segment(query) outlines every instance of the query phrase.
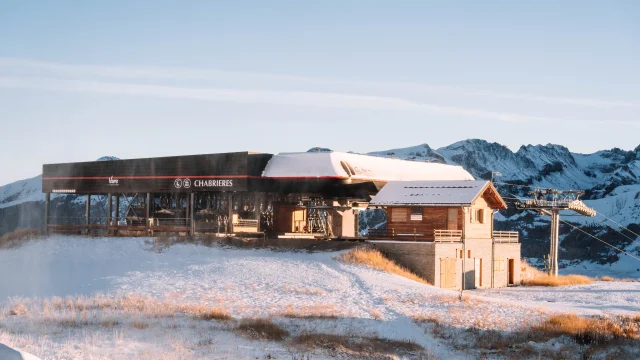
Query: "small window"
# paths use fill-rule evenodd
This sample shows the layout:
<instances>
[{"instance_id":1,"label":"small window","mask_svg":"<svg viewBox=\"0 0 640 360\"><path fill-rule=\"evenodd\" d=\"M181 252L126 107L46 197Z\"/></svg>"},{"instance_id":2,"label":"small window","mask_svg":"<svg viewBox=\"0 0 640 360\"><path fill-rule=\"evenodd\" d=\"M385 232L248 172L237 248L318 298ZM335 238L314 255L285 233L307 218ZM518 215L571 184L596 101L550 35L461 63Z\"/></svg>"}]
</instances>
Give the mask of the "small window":
<instances>
[{"instance_id":1,"label":"small window","mask_svg":"<svg viewBox=\"0 0 640 360\"><path fill-rule=\"evenodd\" d=\"M484 216L484 209L473 209L473 211L471 211L471 222L474 223L485 223Z\"/></svg>"},{"instance_id":2,"label":"small window","mask_svg":"<svg viewBox=\"0 0 640 360\"><path fill-rule=\"evenodd\" d=\"M494 269L496 272L501 271L505 271L505 259L500 257L498 257L494 259Z\"/></svg>"},{"instance_id":3,"label":"small window","mask_svg":"<svg viewBox=\"0 0 640 360\"><path fill-rule=\"evenodd\" d=\"M423 212L422 208L418 207L412 207L411 210L411 215L410 219L413 221L422 221L423 219Z\"/></svg>"},{"instance_id":4,"label":"small window","mask_svg":"<svg viewBox=\"0 0 640 360\"><path fill-rule=\"evenodd\" d=\"M471 250L468 250L468 258L471 258Z\"/></svg>"},{"instance_id":5,"label":"small window","mask_svg":"<svg viewBox=\"0 0 640 360\"><path fill-rule=\"evenodd\" d=\"M404 208L393 208L391 212L391 221L395 223L407 222L408 218L408 209Z\"/></svg>"},{"instance_id":6,"label":"small window","mask_svg":"<svg viewBox=\"0 0 640 360\"><path fill-rule=\"evenodd\" d=\"M459 256L461 260L463 257L463 250L460 250L460 255Z\"/></svg>"}]
</instances>

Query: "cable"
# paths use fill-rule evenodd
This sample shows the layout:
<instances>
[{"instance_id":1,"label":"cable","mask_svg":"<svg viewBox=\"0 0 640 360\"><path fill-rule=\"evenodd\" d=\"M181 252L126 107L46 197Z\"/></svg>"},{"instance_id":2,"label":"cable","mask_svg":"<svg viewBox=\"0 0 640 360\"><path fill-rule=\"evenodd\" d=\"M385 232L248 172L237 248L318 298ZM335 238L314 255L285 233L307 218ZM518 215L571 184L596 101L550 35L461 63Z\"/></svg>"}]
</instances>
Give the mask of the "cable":
<instances>
[{"instance_id":1,"label":"cable","mask_svg":"<svg viewBox=\"0 0 640 360\"><path fill-rule=\"evenodd\" d=\"M543 188L532 186L530 186L517 184L502 182L492 182L495 184L499 184L513 186L528 188L538 189L542 189Z\"/></svg>"},{"instance_id":2,"label":"cable","mask_svg":"<svg viewBox=\"0 0 640 360\"><path fill-rule=\"evenodd\" d=\"M634 232L627 228L615 221L602 214L598 212L597 215L599 215L612 222L624 229L635 235L638 238L640 238L640 235ZM637 241L638 240L632 239L633 241Z\"/></svg>"},{"instance_id":3,"label":"cable","mask_svg":"<svg viewBox=\"0 0 640 360\"><path fill-rule=\"evenodd\" d=\"M610 244L602 240L591 234L590 234L566 221L561 219L558 220L562 222L585 234L609 246L633 258L639 261L640 261L640 258L630 254L629 253Z\"/></svg>"}]
</instances>

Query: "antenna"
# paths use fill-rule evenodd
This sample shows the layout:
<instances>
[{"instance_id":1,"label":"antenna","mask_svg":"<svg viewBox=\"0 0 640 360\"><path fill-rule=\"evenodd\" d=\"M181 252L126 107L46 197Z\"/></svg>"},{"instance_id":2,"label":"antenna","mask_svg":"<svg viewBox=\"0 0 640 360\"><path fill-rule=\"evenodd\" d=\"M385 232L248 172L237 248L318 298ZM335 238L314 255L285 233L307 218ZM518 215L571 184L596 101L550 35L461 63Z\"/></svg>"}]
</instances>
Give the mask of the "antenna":
<instances>
[{"instance_id":1,"label":"antenna","mask_svg":"<svg viewBox=\"0 0 640 360\"><path fill-rule=\"evenodd\" d=\"M579 200L579 196L584 194L584 191L568 190L542 189L537 189L528 193L533 196L533 199L515 203L516 208L523 210L533 210L545 215L551 216L551 237L549 259L549 275L554 276L558 276L558 254L560 210L570 210L584 216L592 217L596 215L596 211Z\"/></svg>"}]
</instances>

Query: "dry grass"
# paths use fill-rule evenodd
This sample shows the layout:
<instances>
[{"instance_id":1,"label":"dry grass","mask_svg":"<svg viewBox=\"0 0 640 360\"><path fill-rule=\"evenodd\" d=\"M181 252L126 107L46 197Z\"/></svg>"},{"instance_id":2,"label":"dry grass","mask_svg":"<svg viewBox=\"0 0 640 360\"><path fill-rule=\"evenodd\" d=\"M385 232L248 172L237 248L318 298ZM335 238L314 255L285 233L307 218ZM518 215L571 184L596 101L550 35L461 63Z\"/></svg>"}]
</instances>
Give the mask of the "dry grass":
<instances>
[{"instance_id":1,"label":"dry grass","mask_svg":"<svg viewBox=\"0 0 640 360\"><path fill-rule=\"evenodd\" d=\"M363 265L386 272L397 275L422 283L430 285L426 280L417 275L405 268L400 266L386 257L378 250L366 248L356 248L340 255L340 260L346 263L359 264Z\"/></svg>"},{"instance_id":2,"label":"dry grass","mask_svg":"<svg viewBox=\"0 0 640 360\"><path fill-rule=\"evenodd\" d=\"M252 339L261 339L273 341L281 341L289 335L289 332L268 319L243 319L237 327L237 330L240 334Z\"/></svg>"},{"instance_id":3,"label":"dry grass","mask_svg":"<svg viewBox=\"0 0 640 360\"><path fill-rule=\"evenodd\" d=\"M320 333L305 333L294 338L293 343L306 349L313 349L317 348L346 353L349 357L384 358L396 358L400 356L414 355L422 352L423 348L421 346L409 341L390 340L374 337L354 337L343 335Z\"/></svg>"},{"instance_id":4,"label":"dry grass","mask_svg":"<svg viewBox=\"0 0 640 360\"><path fill-rule=\"evenodd\" d=\"M547 275L538 269L530 265L523 259L521 259L521 279L522 281L539 277Z\"/></svg>"},{"instance_id":5,"label":"dry grass","mask_svg":"<svg viewBox=\"0 0 640 360\"><path fill-rule=\"evenodd\" d=\"M635 280L628 278L614 278L610 276L604 276L602 277L594 279L597 281L614 282L635 282ZM640 281L640 279L637 280Z\"/></svg>"},{"instance_id":6,"label":"dry grass","mask_svg":"<svg viewBox=\"0 0 640 360\"><path fill-rule=\"evenodd\" d=\"M558 315L553 315L541 323L532 327L533 330L554 337L565 335L572 337L578 344L589 344L593 343L598 344L604 343L613 339L640 339L640 323L629 317L620 317L612 319L607 318L583 317L572 314L562 314Z\"/></svg>"},{"instance_id":7,"label":"dry grass","mask_svg":"<svg viewBox=\"0 0 640 360\"><path fill-rule=\"evenodd\" d=\"M562 286L575 285L590 284L594 281L592 279L586 276L578 275L568 275L553 277L555 276L542 275L534 278L526 279L522 279L522 285L529 286L552 286L550 287Z\"/></svg>"},{"instance_id":8,"label":"dry grass","mask_svg":"<svg viewBox=\"0 0 640 360\"><path fill-rule=\"evenodd\" d=\"M289 318L316 319L335 319L339 317L339 314L334 305L314 305L295 307L292 305L287 305L284 311L278 314L279 316Z\"/></svg>"},{"instance_id":9,"label":"dry grass","mask_svg":"<svg viewBox=\"0 0 640 360\"><path fill-rule=\"evenodd\" d=\"M20 229L0 236L0 248L11 248L19 246L23 243L30 240L40 237L44 235L44 231L40 229Z\"/></svg>"},{"instance_id":10,"label":"dry grass","mask_svg":"<svg viewBox=\"0 0 640 360\"><path fill-rule=\"evenodd\" d=\"M299 288L288 285L284 285L282 288L284 291L293 292L297 294L318 295L322 295L326 294L324 290L317 288Z\"/></svg>"},{"instance_id":11,"label":"dry grass","mask_svg":"<svg viewBox=\"0 0 640 360\"><path fill-rule=\"evenodd\" d=\"M383 318L383 314L379 311L373 308L371 308L370 307L369 312L373 318L373 319L378 320L379 320Z\"/></svg>"},{"instance_id":12,"label":"dry grass","mask_svg":"<svg viewBox=\"0 0 640 360\"><path fill-rule=\"evenodd\" d=\"M233 319L231 316L225 309L217 307L213 307L215 308L210 308L204 311L197 314L197 318L208 321L213 320L222 320L224 321Z\"/></svg>"},{"instance_id":13,"label":"dry grass","mask_svg":"<svg viewBox=\"0 0 640 360\"><path fill-rule=\"evenodd\" d=\"M11 306L9 313L9 314L13 316L18 316L26 314L28 312L27 308L24 303L16 303Z\"/></svg>"},{"instance_id":14,"label":"dry grass","mask_svg":"<svg viewBox=\"0 0 640 360\"><path fill-rule=\"evenodd\" d=\"M137 319L135 320L134 320L130 323L131 327L132 327L138 330L144 330L149 328L150 326L151 325L147 322Z\"/></svg>"}]
</instances>

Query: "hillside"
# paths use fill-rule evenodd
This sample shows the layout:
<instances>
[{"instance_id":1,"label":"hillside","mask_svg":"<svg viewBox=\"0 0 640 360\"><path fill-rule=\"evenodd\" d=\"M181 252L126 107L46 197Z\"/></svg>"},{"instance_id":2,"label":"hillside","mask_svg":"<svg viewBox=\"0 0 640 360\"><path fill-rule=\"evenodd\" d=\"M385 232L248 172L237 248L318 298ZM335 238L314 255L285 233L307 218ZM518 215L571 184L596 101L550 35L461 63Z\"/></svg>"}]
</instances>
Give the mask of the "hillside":
<instances>
[{"instance_id":1,"label":"hillside","mask_svg":"<svg viewBox=\"0 0 640 360\"><path fill-rule=\"evenodd\" d=\"M130 359L389 359L550 358L581 359L584 353L614 354L623 359L637 352L638 342L625 350L618 346L588 346L558 335L540 337L530 332L529 327L557 314L570 313L608 317L635 314L640 308L640 299L632 294L640 289L640 282L595 282L591 284L556 288L520 287L466 291L461 301L458 291L442 289L362 266L342 263L336 251L285 250L266 243L244 243L241 248L213 243L208 246L148 238L92 238L54 235L44 240L30 241L17 248L0 250L0 273L11 273L0 288L0 342L43 358ZM259 318L282 329L279 333L260 334L242 329L242 325Z\"/></svg>"}]
</instances>

